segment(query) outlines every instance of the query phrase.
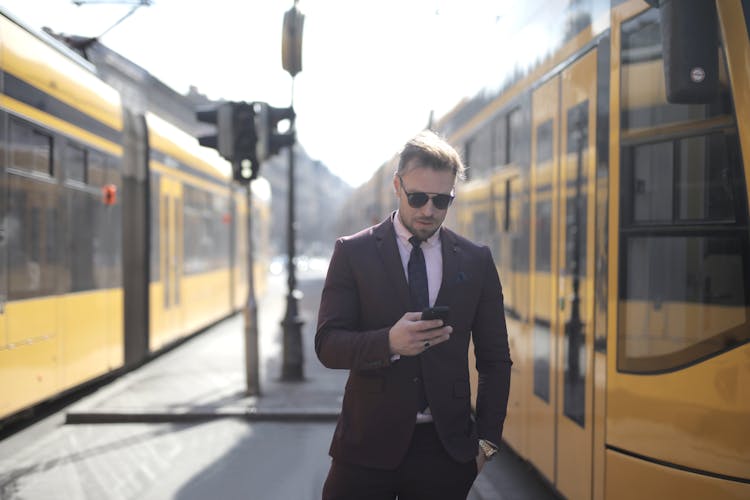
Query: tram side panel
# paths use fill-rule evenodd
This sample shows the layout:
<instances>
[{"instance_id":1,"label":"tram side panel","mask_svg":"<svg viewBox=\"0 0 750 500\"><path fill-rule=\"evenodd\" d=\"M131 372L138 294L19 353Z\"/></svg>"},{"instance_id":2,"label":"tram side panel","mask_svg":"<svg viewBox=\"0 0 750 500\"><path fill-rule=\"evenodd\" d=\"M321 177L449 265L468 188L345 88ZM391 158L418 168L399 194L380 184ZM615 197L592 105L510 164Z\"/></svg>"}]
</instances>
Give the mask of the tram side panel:
<instances>
[{"instance_id":1,"label":"tram side panel","mask_svg":"<svg viewBox=\"0 0 750 500\"><path fill-rule=\"evenodd\" d=\"M229 166L207 149L199 147L196 139L150 113L147 117L149 143L150 223L149 348L153 352L209 325L232 313L232 211Z\"/></svg>"},{"instance_id":2,"label":"tram side panel","mask_svg":"<svg viewBox=\"0 0 750 500\"><path fill-rule=\"evenodd\" d=\"M0 384L0 415L2 419L123 366L133 367L160 349L229 315L233 309L231 298L231 168L213 152L200 147L194 138L154 116L135 114L121 103L119 94L98 78L90 64L50 37L26 28L0 11L0 227L3 239L0 248ZM250 210L240 209L236 223L243 226Z\"/></svg>"},{"instance_id":3,"label":"tram side panel","mask_svg":"<svg viewBox=\"0 0 750 500\"><path fill-rule=\"evenodd\" d=\"M3 15L0 19L0 61L3 85L0 100L2 127L2 180L3 268L4 274L0 345L0 379L5 388L0 399L0 417L5 417L122 365L122 299L119 242L121 211L115 199L111 204L102 203L102 188L109 183L115 192L120 182L121 122L119 95L95 76L90 68L50 40L45 40Z\"/></svg>"},{"instance_id":4,"label":"tram side panel","mask_svg":"<svg viewBox=\"0 0 750 500\"><path fill-rule=\"evenodd\" d=\"M639 477L642 498L661 498L665 491L674 491L684 498L746 498L750 495L749 438L745 430L750 409L746 389L750 384L747 366L750 317L750 262L747 201L747 145L740 132L747 125L747 69L748 37L746 26L736 19L749 18L737 1L718 2L721 39L704 41L717 45L719 79L718 93L707 103L669 104L664 94L663 66L658 12L631 1L616 11L612 56L618 60L620 86L612 86L622 121L615 121L612 184L613 206L610 259L618 268L617 279L610 284L610 331L617 333L608 339L607 460L607 498L624 498L622 489Z\"/></svg>"}]
</instances>

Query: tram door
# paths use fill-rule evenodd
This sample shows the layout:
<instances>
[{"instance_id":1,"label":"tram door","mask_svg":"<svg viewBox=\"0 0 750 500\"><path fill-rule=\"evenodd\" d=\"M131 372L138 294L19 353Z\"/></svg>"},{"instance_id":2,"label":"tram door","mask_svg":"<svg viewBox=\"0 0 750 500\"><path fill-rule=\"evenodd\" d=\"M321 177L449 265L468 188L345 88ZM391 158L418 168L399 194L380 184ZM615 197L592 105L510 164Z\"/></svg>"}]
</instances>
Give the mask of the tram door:
<instances>
[{"instance_id":1,"label":"tram door","mask_svg":"<svg viewBox=\"0 0 750 500\"><path fill-rule=\"evenodd\" d=\"M593 434L592 402L593 390L593 259L595 155L596 52L592 51L534 91L532 99L532 216L534 223L532 234L532 282L533 318L531 378L532 390L529 406L529 433L527 437L529 457L546 477L568 498L585 499L592 498Z\"/></svg>"},{"instance_id":2,"label":"tram door","mask_svg":"<svg viewBox=\"0 0 750 500\"><path fill-rule=\"evenodd\" d=\"M162 177L160 184L160 213L159 217L160 229L160 272L162 288L161 297L156 298L161 305L161 318L157 344L151 347L159 347L179 336L182 330L184 312L182 305L181 283L183 254L182 186L178 181Z\"/></svg>"},{"instance_id":3,"label":"tram door","mask_svg":"<svg viewBox=\"0 0 750 500\"><path fill-rule=\"evenodd\" d=\"M553 207L557 205L555 187L557 183L559 156L556 152L559 148L559 76L553 78L535 91L532 97L532 125L531 212L533 221L531 255L532 279L531 283L532 307L531 361L528 365L526 379L531 381L531 393L527 404L528 421L526 441L529 458L552 484L555 480L555 428L557 391L555 382L556 350L553 328L557 312L556 303L557 264L553 254Z\"/></svg>"},{"instance_id":4,"label":"tram door","mask_svg":"<svg viewBox=\"0 0 750 500\"><path fill-rule=\"evenodd\" d=\"M555 225L557 232L554 248L557 278L556 297L557 312L553 328L556 341L556 458L556 487L568 498L584 499L592 497L594 362L593 358L594 278L595 187L596 91L596 51L592 50L561 73L559 154L560 160L556 191Z\"/></svg>"}]
</instances>

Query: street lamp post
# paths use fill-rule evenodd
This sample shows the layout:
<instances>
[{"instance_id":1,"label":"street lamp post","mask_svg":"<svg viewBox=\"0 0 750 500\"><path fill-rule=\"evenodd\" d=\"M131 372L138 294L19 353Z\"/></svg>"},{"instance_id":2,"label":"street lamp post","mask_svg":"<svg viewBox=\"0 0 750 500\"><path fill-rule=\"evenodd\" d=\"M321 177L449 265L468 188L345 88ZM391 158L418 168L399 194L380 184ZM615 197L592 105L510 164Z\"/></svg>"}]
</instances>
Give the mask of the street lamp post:
<instances>
[{"instance_id":1,"label":"street lamp post","mask_svg":"<svg viewBox=\"0 0 750 500\"><path fill-rule=\"evenodd\" d=\"M285 381L299 381L304 379L303 370L303 357L301 331L303 322L299 315L298 303L301 293L296 287L295 242L296 238L295 207L294 144L289 146L288 195L288 224L287 229L288 267L288 284L287 307L285 316L281 323L283 328L283 357L281 379ZM291 97L292 107L294 99L294 78L301 70L301 54L302 32L304 16L297 6L298 0L295 0L292 8L284 14L282 37L282 66L292 77ZM290 132L294 127L294 117L290 121Z\"/></svg>"}]
</instances>

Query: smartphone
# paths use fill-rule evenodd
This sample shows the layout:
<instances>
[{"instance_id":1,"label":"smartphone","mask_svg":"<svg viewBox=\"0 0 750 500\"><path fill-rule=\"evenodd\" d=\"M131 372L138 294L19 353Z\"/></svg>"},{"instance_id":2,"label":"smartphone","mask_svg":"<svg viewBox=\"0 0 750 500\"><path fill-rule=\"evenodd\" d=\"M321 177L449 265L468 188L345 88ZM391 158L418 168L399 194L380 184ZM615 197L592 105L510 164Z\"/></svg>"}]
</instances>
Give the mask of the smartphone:
<instances>
[{"instance_id":1,"label":"smartphone","mask_svg":"<svg viewBox=\"0 0 750 500\"><path fill-rule=\"evenodd\" d=\"M421 320L442 319L444 324L447 324L448 316L449 318L450 308L447 306L434 306L436 307L427 308L422 311Z\"/></svg>"}]
</instances>

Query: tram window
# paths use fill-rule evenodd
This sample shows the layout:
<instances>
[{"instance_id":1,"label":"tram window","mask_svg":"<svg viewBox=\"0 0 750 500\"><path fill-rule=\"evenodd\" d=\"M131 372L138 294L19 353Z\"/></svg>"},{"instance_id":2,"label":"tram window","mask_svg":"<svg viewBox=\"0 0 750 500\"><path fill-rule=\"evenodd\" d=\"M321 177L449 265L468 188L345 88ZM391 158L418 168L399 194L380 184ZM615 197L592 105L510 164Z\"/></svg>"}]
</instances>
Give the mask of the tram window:
<instances>
[{"instance_id":1,"label":"tram window","mask_svg":"<svg viewBox=\"0 0 750 500\"><path fill-rule=\"evenodd\" d=\"M95 235L99 229L94 223L95 212L97 212L97 202L88 191L72 188L65 190L68 198L70 242L71 248L70 253L71 267L70 274L71 292L94 289L94 250L96 246Z\"/></svg>"},{"instance_id":2,"label":"tram window","mask_svg":"<svg viewBox=\"0 0 750 500\"><path fill-rule=\"evenodd\" d=\"M105 170L104 184L113 184L117 186L121 185L122 181L122 174L120 168L120 160L116 157L100 155L96 152L92 152L89 159L89 162L92 167L98 164L97 158L101 158L101 164Z\"/></svg>"},{"instance_id":3,"label":"tram window","mask_svg":"<svg viewBox=\"0 0 750 500\"><path fill-rule=\"evenodd\" d=\"M210 254L212 268L217 269L229 266L229 254L230 222L226 217L229 211L229 202L227 198L218 194L214 193L210 195L210 206L207 215L210 219L206 222L210 227L211 232L210 237L213 241L213 250Z\"/></svg>"},{"instance_id":4,"label":"tram window","mask_svg":"<svg viewBox=\"0 0 750 500\"><path fill-rule=\"evenodd\" d=\"M503 231L507 233L511 232L511 219L510 215L511 205L511 194L512 192L511 187L512 179L508 179L505 183L505 202L503 224Z\"/></svg>"},{"instance_id":5,"label":"tram window","mask_svg":"<svg viewBox=\"0 0 750 500\"><path fill-rule=\"evenodd\" d=\"M535 263L537 271L551 271L551 229L552 225L551 206L551 187L548 181L539 181L537 188L536 219L535 223L536 235L536 256ZM542 164L549 162L553 157L553 121L550 119L537 126L536 133L536 159L537 169Z\"/></svg>"},{"instance_id":6,"label":"tram window","mask_svg":"<svg viewBox=\"0 0 750 500\"><path fill-rule=\"evenodd\" d=\"M632 156L628 155L629 151L625 151L623 164L632 163L633 176L631 189L633 194L632 208L633 212L632 216L633 222L664 222L672 220L672 213L673 201L672 196L674 180L674 175L672 170L673 160L673 148L671 142L645 145L633 147Z\"/></svg>"},{"instance_id":7,"label":"tram window","mask_svg":"<svg viewBox=\"0 0 750 500\"><path fill-rule=\"evenodd\" d=\"M621 289L618 370L647 373L675 369L750 340L750 306L747 217L743 186L742 165L736 128L727 131L623 148L622 167L623 196Z\"/></svg>"},{"instance_id":8,"label":"tram window","mask_svg":"<svg viewBox=\"0 0 750 500\"><path fill-rule=\"evenodd\" d=\"M708 104L669 104L666 99L662 51L662 44L658 10L650 9L622 25L622 49L621 126L623 131L673 124L689 125L689 123L731 113L731 101L728 95L727 71L723 57L719 57L720 89L713 102Z\"/></svg>"},{"instance_id":9,"label":"tram window","mask_svg":"<svg viewBox=\"0 0 750 500\"><path fill-rule=\"evenodd\" d=\"M663 236L658 238L636 237L628 238L628 274L625 281L626 289L625 295L630 299L654 301L659 309L665 302L687 302L699 304L713 304L731 307L744 305L746 301L742 272L743 266L741 257L742 247L738 239L722 237Z\"/></svg>"},{"instance_id":10,"label":"tram window","mask_svg":"<svg viewBox=\"0 0 750 500\"><path fill-rule=\"evenodd\" d=\"M474 176L472 170L473 164L472 166L473 157L472 159L473 145L473 139L468 139L464 144L463 159L466 166L465 175L465 181L471 180Z\"/></svg>"},{"instance_id":11,"label":"tram window","mask_svg":"<svg viewBox=\"0 0 750 500\"><path fill-rule=\"evenodd\" d=\"M228 200L222 196L204 191L186 184L184 188L184 268L186 274L204 272L229 266L229 222L225 217L229 210Z\"/></svg>"},{"instance_id":12,"label":"tram window","mask_svg":"<svg viewBox=\"0 0 750 500\"><path fill-rule=\"evenodd\" d=\"M624 300L621 304L621 342L619 366L621 370L647 372L667 369L680 366L748 340L747 325L750 320L745 279L748 271L744 257L749 252L743 237L711 236L628 237L626 245L626 273L623 277L623 290Z\"/></svg>"},{"instance_id":13,"label":"tram window","mask_svg":"<svg viewBox=\"0 0 750 500\"><path fill-rule=\"evenodd\" d=\"M520 180L517 176L506 180L505 187L504 213L503 226L503 231L510 233L514 233L518 232L520 225Z\"/></svg>"},{"instance_id":14,"label":"tram window","mask_svg":"<svg viewBox=\"0 0 750 500\"><path fill-rule=\"evenodd\" d=\"M565 269L561 270L566 274L576 276L585 276L587 268L586 261L587 224L586 197L576 198L572 196L566 200L566 214Z\"/></svg>"},{"instance_id":15,"label":"tram window","mask_svg":"<svg viewBox=\"0 0 750 500\"><path fill-rule=\"evenodd\" d=\"M522 144L521 144L523 129L522 131L523 121L520 108L516 108L509 112L507 116L507 154L506 163L520 164L521 158Z\"/></svg>"},{"instance_id":16,"label":"tram window","mask_svg":"<svg viewBox=\"0 0 750 500\"><path fill-rule=\"evenodd\" d=\"M94 280L96 288L108 288L122 285L122 238L122 206L119 202L112 205L103 205L99 189L95 189L92 201L96 208L94 212ZM116 159L90 149L89 154L89 173L101 172L100 180L94 182L100 174L90 175L89 183L97 187L107 184L112 184L117 186L121 183L119 171L116 167Z\"/></svg>"},{"instance_id":17,"label":"tram window","mask_svg":"<svg viewBox=\"0 0 750 500\"><path fill-rule=\"evenodd\" d=\"M472 178L487 178L493 166L492 153L493 136L491 127L485 127L477 132L471 140L471 160Z\"/></svg>"},{"instance_id":18,"label":"tram window","mask_svg":"<svg viewBox=\"0 0 750 500\"><path fill-rule=\"evenodd\" d=\"M550 119L537 126L536 158L537 165L551 160L553 156L553 123L552 119Z\"/></svg>"},{"instance_id":19,"label":"tram window","mask_svg":"<svg viewBox=\"0 0 750 500\"><path fill-rule=\"evenodd\" d=\"M737 161L731 149L731 144L737 144L737 138L726 138L720 133L683 139L679 143L677 169L678 184L676 188L678 200L677 218L681 220L717 220L734 221L734 198L729 165Z\"/></svg>"},{"instance_id":20,"label":"tram window","mask_svg":"<svg viewBox=\"0 0 750 500\"><path fill-rule=\"evenodd\" d=\"M11 167L30 172L36 172L50 176L53 174L52 153L52 136L33 128L29 125L12 120L11 123Z\"/></svg>"},{"instance_id":21,"label":"tram window","mask_svg":"<svg viewBox=\"0 0 750 500\"><path fill-rule=\"evenodd\" d=\"M585 393L587 369L586 354L586 332L587 326L583 320L585 316L581 311L580 288L575 281L586 275L587 261L586 252L588 212L587 214L588 197L586 167L588 153L589 133L588 110L589 102L585 100L570 108L566 114L567 133L566 138L566 162L564 178L563 202L566 206L565 219L565 263L563 272L573 278L573 294L570 308L564 315L563 370L563 405L564 415L582 426L585 426Z\"/></svg>"},{"instance_id":22,"label":"tram window","mask_svg":"<svg viewBox=\"0 0 750 500\"><path fill-rule=\"evenodd\" d=\"M59 243L58 239L59 223L57 219L57 186L49 181L53 171L52 162L53 141L50 135L19 121L11 120L10 131L9 200L6 224L9 268L8 284L10 300L23 299L56 293ZM30 176L31 172L42 176Z\"/></svg>"},{"instance_id":23,"label":"tram window","mask_svg":"<svg viewBox=\"0 0 750 500\"><path fill-rule=\"evenodd\" d=\"M57 198L56 185L18 175L10 174L9 179L9 209L6 227L8 238L9 266L9 296L10 300L31 298L55 293L57 285L58 241Z\"/></svg>"},{"instance_id":24,"label":"tram window","mask_svg":"<svg viewBox=\"0 0 750 500\"><path fill-rule=\"evenodd\" d=\"M105 159L103 155L95 151L89 151L88 183L98 187L106 184L106 180L107 170L105 166Z\"/></svg>"},{"instance_id":25,"label":"tram window","mask_svg":"<svg viewBox=\"0 0 750 500\"><path fill-rule=\"evenodd\" d=\"M720 91L713 103L693 105L670 104L665 101L658 12L652 9L623 25L622 86L621 226L618 349L617 370L638 373L654 373L674 370L750 341L750 246L744 171L723 54L720 58Z\"/></svg>"},{"instance_id":26,"label":"tram window","mask_svg":"<svg viewBox=\"0 0 750 500\"><path fill-rule=\"evenodd\" d=\"M507 153L507 147L506 124L505 119L500 118L495 120L493 127L494 136L493 145L493 165L502 165L506 163Z\"/></svg>"},{"instance_id":27,"label":"tram window","mask_svg":"<svg viewBox=\"0 0 750 500\"><path fill-rule=\"evenodd\" d=\"M161 244L161 230L160 211L165 208L161 207L160 184L160 176L152 172L150 182L150 243L150 282L158 282L161 278L161 271L160 266L161 252L160 248Z\"/></svg>"},{"instance_id":28,"label":"tram window","mask_svg":"<svg viewBox=\"0 0 750 500\"><path fill-rule=\"evenodd\" d=\"M534 322L533 329L533 393L548 403L550 400L550 377L551 343L550 323L546 320L537 318Z\"/></svg>"},{"instance_id":29,"label":"tram window","mask_svg":"<svg viewBox=\"0 0 750 500\"><path fill-rule=\"evenodd\" d=\"M186 185L183 192L184 208L184 221L185 223L183 235L184 239L184 269L186 274L198 273L207 270L207 265L203 257L205 253L204 247L211 244L208 240L207 228L204 225L203 214L206 203L204 199L205 193L194 188Z\"/></svg>"},{"instance_id":30,"label":"tram window","mask_svg":"<svg viewBox=\"0 0 750 500\"><path fill-rule=\"evenodd\" d=\"M629 182L632 195L630 219L636 224L708 221L734 222L735 218L734 208L735 198L731 165L738 163L738 140L734 132L728 134L717 132L703 136L691 137L670 141L634 146L623 149L623 159L624 173L632 175Z\"/></svg>"},{"instance_id":31,"label":"tram window","mask_svg":"<svg viewBox=\"0 0 750 500\"><path fill-rule=\"evenodd\" d=\"M479 243L487 244L491 243L491 236L494 232L491 223L491 218L489 213L485 211L477 211L473 216L472 224L474 237L473 239Z\"/></svg>"},{"instance_id":32,"label":"tram window","mask_svg":"<svg viewBox=\"0 0 750 500\"><path fill-rule=\"evenodd\" d=\"M86 170L86 150L81 147L71 144L67 144L65 147L64 164L66 171L66 177L70 180L85 183L87 179Z\"/></svg>"},{"instance_id":33,"label":"tram window","mask_svg":"<svg viewBox=\"0 0 750 500\"><path fill-rule=\"evenodd\" d=\"M568 134L566 139L569 162L567 177L566 214L566 267L564 271L569 274L583 277L586 273L586 252L587 230L587 202L588 194L586 190L587 178L585 169L588 146L588 101L584 101L569 109L567 113Z\"/></svg>"},{"instance_id":34,"label":"tram window","mask_svg":"<svg viewBox=\"0 0 750 500\"><path fill-rule=\"evenodd\" d=\"M544 271L551 272L551 238L552 206L551 201L544 200L536 203L536 272Z\"/></svg>"},{"instance_id":35,"label":"tram window","mask_svg":"<svg viewBox=\"0 0 750 500\"><path fill-rule=\"evenodd\" d=\"M177 257L175 237L175 225L172 198L169 194L160 195L161 200L160 204L162 221L161 222L161 232L164 237L164 253L162 254L164 274L163 279L163 308L168 309L172 303L170 299L172 295L172 284L177 278L173 269L174 261Z\"/></svg>"}]
</instances>

